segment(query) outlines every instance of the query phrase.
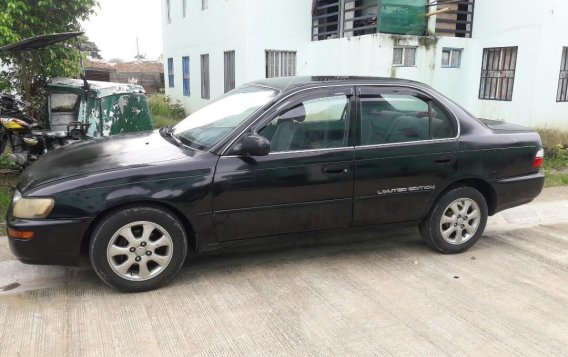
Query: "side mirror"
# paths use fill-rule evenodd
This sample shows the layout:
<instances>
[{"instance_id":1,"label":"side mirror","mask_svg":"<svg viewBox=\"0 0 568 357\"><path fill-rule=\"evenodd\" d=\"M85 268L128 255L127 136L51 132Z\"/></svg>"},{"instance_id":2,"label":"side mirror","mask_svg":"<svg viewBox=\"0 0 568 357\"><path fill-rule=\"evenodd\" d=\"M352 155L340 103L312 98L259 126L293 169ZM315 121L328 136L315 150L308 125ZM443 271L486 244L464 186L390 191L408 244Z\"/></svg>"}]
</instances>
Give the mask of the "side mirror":
<instances>
[{"instance_id":1,"label":"side mirror","mask_svg":"<svg viewBox=\"0 0 568 357\"><path fill-rule=\"evenodd\" d=\"M262 136L256 134L252 134L243 138L239 144L231 151L231 154L236 155L261 156L265 156L269 154L270 150L270 144L269 140Z\"/></svg>"}]
</instances>

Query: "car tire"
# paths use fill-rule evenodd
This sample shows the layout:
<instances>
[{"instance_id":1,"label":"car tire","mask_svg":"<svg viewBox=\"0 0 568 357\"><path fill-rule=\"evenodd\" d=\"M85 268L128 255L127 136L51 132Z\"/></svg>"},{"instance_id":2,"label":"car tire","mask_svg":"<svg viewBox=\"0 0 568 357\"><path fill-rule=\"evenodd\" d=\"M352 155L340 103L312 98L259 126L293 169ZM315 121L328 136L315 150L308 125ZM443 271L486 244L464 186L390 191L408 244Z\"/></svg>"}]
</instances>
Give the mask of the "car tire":
<instances>
[{"instance_id":1,"label":"car tire","mask_svg":"<svg viewBox=\"0 0 568 357\"><path fill-rule=\"evenodd\" d=\"M421 223L419 228L422 238L428 246L443 253L450 254L460 253L472 247L479 239L483 233L487 222L488 212L487 204L483 195L476 189L469 187L458 187L450 190L444 194L433 207L428 215Z\"/></svg>"},{"instance_id":2,"label":"car tire","mask_svg":"<svg viewBox=\"0 0 568 357\"><path fill-rule=\"evenodd\" d=\"M171 213L160 208L147 206L128 208L113 212L102 219L94 229L89 249L89 255L92 267L98 276L107 284L119 290L126 292L138 292L156 289L171 280L181 268L187 256L188 244L186 233L180 221Z\"/></svg>"}]
</instances>

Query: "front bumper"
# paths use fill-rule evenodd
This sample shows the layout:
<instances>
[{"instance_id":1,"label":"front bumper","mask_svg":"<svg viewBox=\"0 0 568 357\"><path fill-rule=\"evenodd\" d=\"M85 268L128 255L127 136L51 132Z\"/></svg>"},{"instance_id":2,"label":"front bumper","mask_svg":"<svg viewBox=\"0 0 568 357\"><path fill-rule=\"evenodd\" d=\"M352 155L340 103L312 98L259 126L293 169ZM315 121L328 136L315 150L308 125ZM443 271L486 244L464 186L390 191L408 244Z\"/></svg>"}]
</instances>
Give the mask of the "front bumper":
<instances>
[{"instance_id":1,"label":"front bumper","mask_svg":"<svg viewBox=\"0 0 568 357\"><path fill-rule=\"evenodd\" d=\"M34 232L34 238L25 240L12 238L8 236L10 248L14 255L21 261L28 264L69 265L78 265L80 260L81 246L83 239L88 228L94 218L67 219L53 219L31 220L16 219L12 218L7 223L8 228L20 231L29 231Z\"/></svg>"},{"instance_id":2,"label":"front bumper","mask_svg":"<svg viewBox=\"0 0 568 357\"><path fill-rule=\"evenodd\" d=\"M504 210L510 208L531 202L535 198L540 194L544 186L545 176L540 172L534 174L510 178L496 180L491 183L496 193L496 205L493 214Z\"/></svg>"}]
</instances>

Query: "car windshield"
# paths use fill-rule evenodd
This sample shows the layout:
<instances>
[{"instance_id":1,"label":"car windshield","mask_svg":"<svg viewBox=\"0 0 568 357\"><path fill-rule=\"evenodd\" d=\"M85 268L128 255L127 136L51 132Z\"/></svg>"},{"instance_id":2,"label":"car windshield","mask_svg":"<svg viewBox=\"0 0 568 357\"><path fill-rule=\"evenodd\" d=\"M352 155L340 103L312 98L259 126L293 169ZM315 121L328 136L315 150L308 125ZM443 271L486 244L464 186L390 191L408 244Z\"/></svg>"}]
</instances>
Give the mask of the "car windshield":
<instances>
[{"instance_id":1,"label":"car windshield","mask_svg":"<svg viewBox=\"0 0 568 357\"><path fill-rule=\"evenodd\" d=\"M262 106L266 104L278 94L276 90L261 87L249 86L239 88L228 93L216 101L194 113L189 116L173 128L173 134L184 144L192 148L199 150L208 150L211 148L251 115Z\"/></svg>"}]
</instances>

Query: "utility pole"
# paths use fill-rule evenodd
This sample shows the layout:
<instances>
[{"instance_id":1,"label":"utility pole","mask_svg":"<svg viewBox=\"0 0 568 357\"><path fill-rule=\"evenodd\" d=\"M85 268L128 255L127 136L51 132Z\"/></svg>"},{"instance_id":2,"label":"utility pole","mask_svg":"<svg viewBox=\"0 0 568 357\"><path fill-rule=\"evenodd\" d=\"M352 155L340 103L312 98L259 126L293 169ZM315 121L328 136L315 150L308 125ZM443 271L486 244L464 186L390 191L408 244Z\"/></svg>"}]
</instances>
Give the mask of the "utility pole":
<instances>
[{"instance_id":1,"label":"utility pole","mask_svg":"<svg viewBox=\"0 0 568 357\"><path fill-rule=\"evenodd\" d=\"M137 35L136 39L137 53L136 59L139 60L140 60L139 45L139 40Z\"/></svg>"}]
</instances>

